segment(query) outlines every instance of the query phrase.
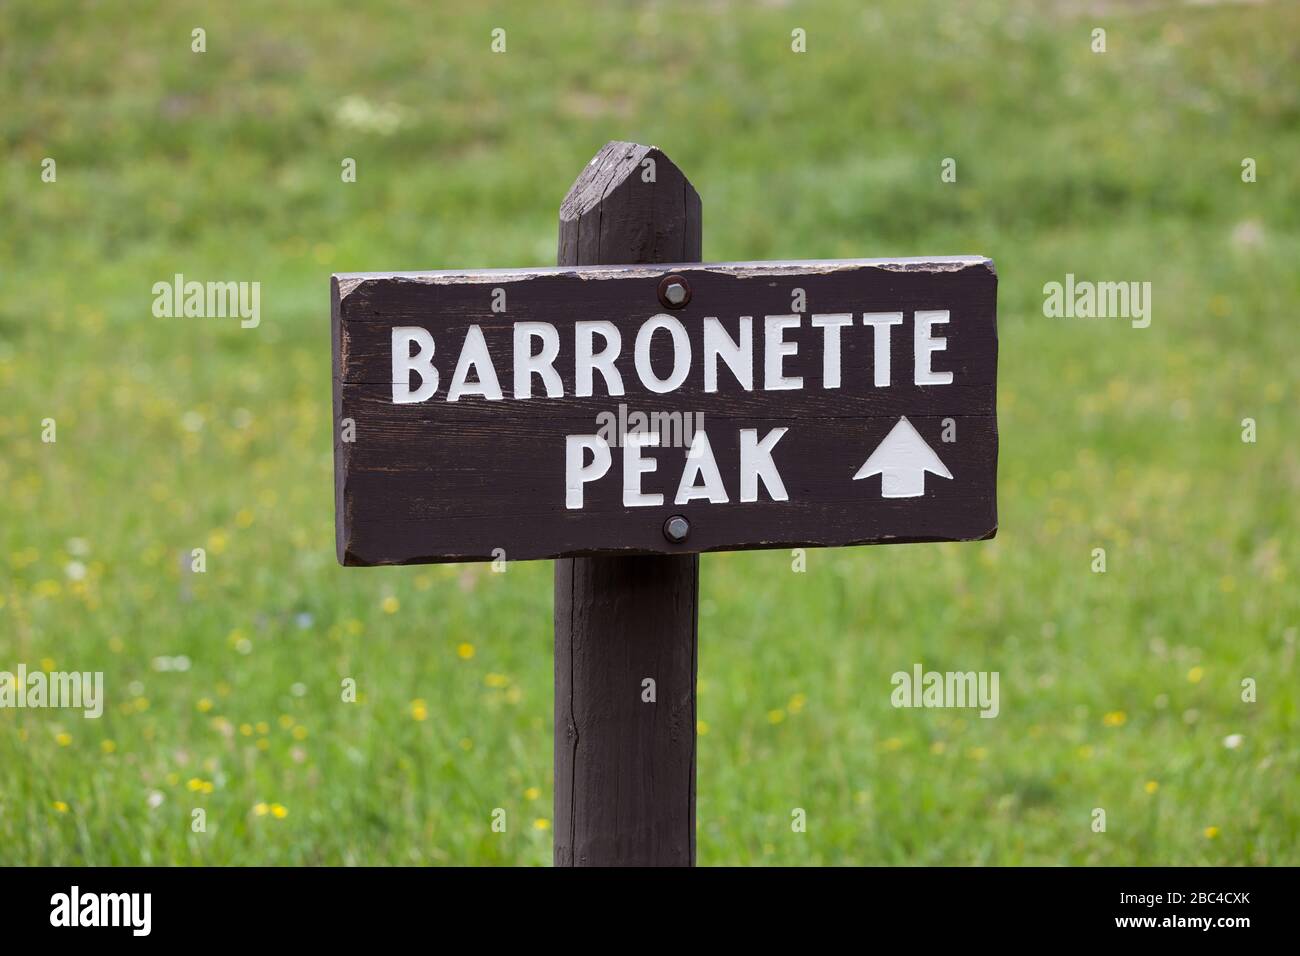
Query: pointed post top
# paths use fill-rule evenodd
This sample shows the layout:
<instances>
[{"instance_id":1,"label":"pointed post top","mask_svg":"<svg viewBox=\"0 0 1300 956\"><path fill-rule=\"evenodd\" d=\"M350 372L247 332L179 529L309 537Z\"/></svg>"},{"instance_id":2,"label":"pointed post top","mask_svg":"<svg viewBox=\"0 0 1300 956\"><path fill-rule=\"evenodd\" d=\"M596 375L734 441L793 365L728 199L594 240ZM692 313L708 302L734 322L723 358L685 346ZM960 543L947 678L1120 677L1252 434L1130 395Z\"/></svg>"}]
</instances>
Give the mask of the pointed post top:
<instances>
[{"instance_id":1,"label":"pointed post top","mask_svg":"<svg viewBox=\"0 0 1300 956\"><path fill-rule=\"evenodd\" d=\"M560 207L558 265L578 265L693 262L701 259L701 201L697 192L679 168L657 147L613 140L603 147L577 177Z\"/></svg>"}]
</instances>

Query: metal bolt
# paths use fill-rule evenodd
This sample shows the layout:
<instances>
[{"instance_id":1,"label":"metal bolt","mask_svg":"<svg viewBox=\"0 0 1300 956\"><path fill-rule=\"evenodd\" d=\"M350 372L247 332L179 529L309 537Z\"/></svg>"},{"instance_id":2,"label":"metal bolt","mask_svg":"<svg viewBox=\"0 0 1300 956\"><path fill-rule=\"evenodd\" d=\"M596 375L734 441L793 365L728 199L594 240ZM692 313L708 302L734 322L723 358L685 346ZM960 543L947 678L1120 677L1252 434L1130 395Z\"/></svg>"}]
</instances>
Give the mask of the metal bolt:
<instances>
[{"instance_id":1,"label":"metal bolt","mask_svg":"<svg viewBox=\"0 0 1300 956\"><path fill-rule=\"evenodd\" d=\"M674 515L665 521L664 530L664 535L670 542L681 543L687 538L690 528L689 522L684 516Z\"/></svg>"},{"instance_id":2,"label":"metal bolt","mask_svg":"<svg viewBox=\"0 0 1300 956\"><path fill-rule=\"evenodd\" d=\"M685 278L676 274L672 274L665 277L661 282L658 289L659 298L662 304L671 309L680 309L690 302L691 294L690 286Z\"/></svg>"}]
</instances>

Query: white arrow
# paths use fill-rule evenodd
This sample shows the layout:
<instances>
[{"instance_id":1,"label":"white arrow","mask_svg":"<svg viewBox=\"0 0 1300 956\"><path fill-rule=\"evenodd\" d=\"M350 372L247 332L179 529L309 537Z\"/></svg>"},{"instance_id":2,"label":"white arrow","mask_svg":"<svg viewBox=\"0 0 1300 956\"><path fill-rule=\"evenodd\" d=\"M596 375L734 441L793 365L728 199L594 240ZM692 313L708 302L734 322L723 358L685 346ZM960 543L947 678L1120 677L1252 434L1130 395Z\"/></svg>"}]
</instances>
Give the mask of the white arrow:
<instances>
[{"instance_id":1,"label":"white arrow","mask_svg":"<svg viewBox=\"0 0 1300 956\"><path fill-rule=\"evenodd\" d=\"M854 480L882 474L882 498L902 498L923 496L925 489L925 471L952 480L951 473L906 417L900 417L899 421L871 454L854 476Z\"/></svg>"}]
</instances>

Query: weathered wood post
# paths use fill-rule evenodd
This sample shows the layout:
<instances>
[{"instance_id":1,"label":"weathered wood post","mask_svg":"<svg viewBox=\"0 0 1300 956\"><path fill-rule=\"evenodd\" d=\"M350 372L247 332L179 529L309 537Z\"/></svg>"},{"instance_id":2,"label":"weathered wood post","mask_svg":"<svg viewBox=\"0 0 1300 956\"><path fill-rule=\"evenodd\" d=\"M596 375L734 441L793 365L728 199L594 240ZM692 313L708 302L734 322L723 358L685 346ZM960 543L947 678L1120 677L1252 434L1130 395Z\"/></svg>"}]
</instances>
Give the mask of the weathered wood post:
<instances>
[{"instance_id":1,"label":"weathered wood post","mask_svg":"<svg viewBox=\"0 0 1300 956\"><path fill-rule=\"evenodd\" d=\"M693 866L695 859L696 700L698 556L585 556L555 561L555 802L554 863L558 866L641 865ZM624 142L607 143L576 180L561 206L557 265L580 265L699 262L701 257L701 201L691 183L659 149ZM653 679L655 702L644 701L646 678ZM658 302L646 302L647 315L662 310Z\"/></svg>"},{"instance_id":2,"label":"weathered wood post","mask_svg":"<svg viewBox=\"0 0 1300 956\"><path fill-rule=\"evenodd\" d=\"M979 256L701 264L700 199L678 168L656 148L610 142L580 175L561 207L557 268L338 274L332 280L337 551L344 565L555 559L555 862L560 865L690 865L694 863L698 558L711 551L985 539L996 533L996 275L991 261ZM692 424L664 440L664 416Z\"/></svg>"}]
</instances>

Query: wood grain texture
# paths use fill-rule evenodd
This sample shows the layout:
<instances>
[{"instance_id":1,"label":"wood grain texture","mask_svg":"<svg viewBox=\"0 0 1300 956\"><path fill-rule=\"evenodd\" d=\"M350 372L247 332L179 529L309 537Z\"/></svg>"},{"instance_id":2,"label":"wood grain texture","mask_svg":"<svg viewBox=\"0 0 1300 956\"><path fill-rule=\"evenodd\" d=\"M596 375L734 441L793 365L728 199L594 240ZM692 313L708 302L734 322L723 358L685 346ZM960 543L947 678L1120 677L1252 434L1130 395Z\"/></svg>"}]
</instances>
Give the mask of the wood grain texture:
<instances>
[{"instance_id":1,"label":"wood grain texture","mask_svg":"<svg viewBox=\"0 0 1300 956\"><path fill-rule=\"evenodd\" d=\"M987 538L996 531L996 277L988 260L972 257L838 262L639 265L336 277L336 415L356 421L357 442L338 445L339 559L348 565L491 559L498 547L512 560L612 553L697 553L716 550ZM644 491L665 494L664 506L624 508L619 450L605 479L586 486L582 511L565 509L564 436L594 433L601 413L616 413L620 404L644 413L700 413L731 501L672 504L686 455L684 447L646 450L659 466L643 480ZM697 246L665 225L639 226L609 198L664 187L673 167L660 159L654 185L634 177L613 193L600 168L591 168L574 188L585 195L595 177L608 200L581 219L562 221L560 248L611 257L614 224L628 223L628 249L677 259ZM633 365L633 340L642 322L665 310L657 296L659 281L670 272L684 276L692 288L691 302L672 314L685 324L692 351L691 371L680 388L661 395L644 388ZM854 481L851 476L903 415L953 472L952 481L930 477L921 499L883 499L880 476ZM554 366L565 384L565 397L513 399L513 325L521 321L547 321L559 328L562 348ZM574 396L573 327L578 318L610 319L624 336L618 363L627 394L609 397L598 375L594 397ZM422 404L392 405L391 328L397 324L425 328L436 338L441 391ZM716 316L733 337L741 315L754 315L754 390L745 392L721 366L717 393L705 392L702 329L704 316ZM790 500L738 501L739 429L789 428L773 453ZM789 313L795 288L806 293L804 322L785 336L799 351L785 360L784 374L803 376L803 389L764 391L764 315ZM506 397L444 400L469 326L479 326ZM925 309L948 309L952 318L934 333L947 339L933 366L954 373L951 385L914 385L913 315ZM851 312L856 323L840 332L841 387L824 389L823 332L807 320L814 313ZM907 318L890 336L891 385L874 386L874 338L861 313L900 310ZM663 538L663 521L677 512L690 519L691 535L678 545ZM669 336L652 339L651 362L664 375L673 362ZM633 196L627 201L647 215L668 205ZM494 287L507 292L508 312L489 309ZM598 238L587 245L579 235L589 219ZM952 442L943 442L944 419L953 419ZM694 203L682 201L676 213L684 216ZM683 181L672 192L693 197Z\"/></svg>"},{"instance_id":2,"label":"wood grain texture","mask_svg":"<svg viewBox=\"0 0 1300 956\"><path fill-rule=\"evenodd\" d=\"M696 691L699 556L649 556L560 559L555 562L555 818L553 858L555 866L689 866L695 863ZM654 679L655 701L643 701L643 680Z\"/></svg>"},{"instance_id":3,"label":"wood grain texture","mask_svg":"<svg viewBox=\"0 0 1300 956\"><path fill-rule=\"evenodd\" d=\"M553 861L556 866L691 866L695 863L696 691L699 558L693 555L603 556L562 559L555 563L555 819ZM700 255L701 232L698 196L677 167L658 150L626 143L609 143L583 172L562 206L558 260L561 265L689 260ZM642 182L640 160L648 155L656 158L656 182ZM655 702L643 701L644 680L654 680Z\"/></svg>"}]
</instances>

